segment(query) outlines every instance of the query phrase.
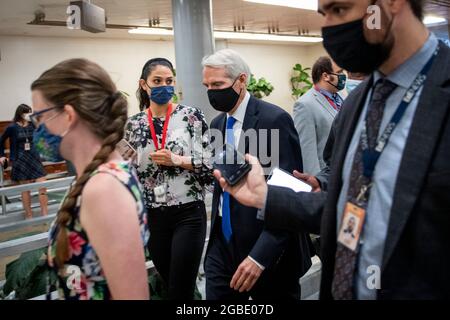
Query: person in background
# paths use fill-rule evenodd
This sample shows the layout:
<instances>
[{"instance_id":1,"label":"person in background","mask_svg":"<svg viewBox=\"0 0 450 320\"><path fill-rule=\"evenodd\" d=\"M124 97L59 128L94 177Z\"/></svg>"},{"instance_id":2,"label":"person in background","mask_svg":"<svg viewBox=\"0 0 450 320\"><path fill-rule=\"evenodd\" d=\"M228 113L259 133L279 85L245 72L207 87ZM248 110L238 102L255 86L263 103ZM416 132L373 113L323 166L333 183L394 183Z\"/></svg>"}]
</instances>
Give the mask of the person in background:
<instances>
[{"instance_id":1,"label":"person in background","mask_svg":"<svg viewBox=\"0 0 450 320\"><path fill-rule=\"evenodd\" d=\"M326 166L323 157L323 153L333 120L341 109L343 99L338 92L344 89L346 84L346 76L343 72L343 69L339 67L328 57L321 57L314 64L312 70L312 76L314 87L301 97L297 101L294 106L293 113L294 122L299 136L300 144L302 150L303 166L304 172L310 175L315 175Z\"/></svg>"},{"instance_id":2,"label":"person in background","mask_svg":"<svg viewBox=\"0 0 450 320\"><path fill-rule=\"evenodd\" d=\"M152 239L149 243L149 252L156 268L162 277L168 289L168 300L193 300L197 276L205 242L206 230L205 188L213 182L212 167L209 161L211 153L207 132L208 126L203 113L200 109L172 102L175 83L174 68L169 60L162 58L150 59L144 66L139 82L139 88L137 94L142 112L131 117L127 122L125 138L137 152L135 164L139 178L143 186L150 231Z\"/></svg>"},{"instance_id":3,"label":"person in background","mask_svg":"<svg viewBox=\"0 0 450 320\"><path fill-rule=\"evenodd\" d=\"M48 266L58 277L59 298L70 300L95 300L150 299L144 250L148 235L145 212L139 183L134 170L115 149L117 144L123 137L127 114L127 102L124 96L119 92L106 71L96 64L84 59L72 59L60 63L43 73L31 86L34 112L31 119L37 129L34 134L34 142L42 157L52 161L63 159L70 161L76 169L77 177L63 201L56 218L49 231Z\"/></svg>"},{"instance_id":4,"label":"person in background","mask_svg":"<svg viewBox=\"0 0 450 320\"><path fill-rule=\"evenodd\" d=\"M348 78L347 76L346 86L347 96L360 84L366 79L368 75L364 73L352 72L348 72Z\"/></svg>"},{"instance_id":5,"label":"person in background","mask_svg":"<svg viewBox=\"0 0 450 320\"><path fill-rule=\"evenodd\" d=\"M336 137L336 129L340 112L333 121L330 131L323 153L323 160L325 165L315 176L300 172L294 171L294 176L303 181L309 184L313 187L313 192L318 192L322 190L327 191L329 179L331 172L330 166L331 162L332 152L335 143ZM346 84L346 89L349 94L360 84L369 76L364 73L356 73L348 72L348 78Z\"/></svg>"},{"instance_id":6,"label":"person in background","mask_svg":"<svg viewBox=\"0 0 450 320\"><path fill-rule=\"evenodd\" d=\"M38 153L35 148L33 141L34 126L30 121L30 116L32 113L32 108L22 103L16 110L13 123L8 126L0 139L0 164L3 166L6 160L5 153L5 143L8 138L10 142L10 161L12 168L11 175L11 179L14 183L23 184L45 181L46 172L44 168ZM22 193L22 202L25 213L25 219L33 219L33 214L31 206L31 195L28 190ZM39 190L39 199L42 216L47 216L48 212L48 199L45 187Z\"/></svg>"}]
</instances>

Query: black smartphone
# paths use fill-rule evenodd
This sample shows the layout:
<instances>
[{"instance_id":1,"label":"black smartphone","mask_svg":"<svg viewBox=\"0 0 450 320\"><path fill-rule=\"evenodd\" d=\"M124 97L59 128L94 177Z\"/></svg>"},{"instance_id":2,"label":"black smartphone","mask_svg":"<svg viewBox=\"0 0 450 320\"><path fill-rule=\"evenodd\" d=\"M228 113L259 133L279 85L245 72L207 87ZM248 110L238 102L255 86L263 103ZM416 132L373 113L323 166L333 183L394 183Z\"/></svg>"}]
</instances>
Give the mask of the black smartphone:
<instances>
[{"instance_id":1,"label":"black smartphone","mask_svg":"<svg viewBox=\"0 0 450 320\"><path fill-rule=\"evenodd\" d=\"M225 144L220 152L215 157L213 163L214 168L220 171L223 177L230 186L234 186L242 179L246 176L251 169L251 164L246 161L244 155L236 150L233 146L229 144Z\"/></svg>"}]
</instances>

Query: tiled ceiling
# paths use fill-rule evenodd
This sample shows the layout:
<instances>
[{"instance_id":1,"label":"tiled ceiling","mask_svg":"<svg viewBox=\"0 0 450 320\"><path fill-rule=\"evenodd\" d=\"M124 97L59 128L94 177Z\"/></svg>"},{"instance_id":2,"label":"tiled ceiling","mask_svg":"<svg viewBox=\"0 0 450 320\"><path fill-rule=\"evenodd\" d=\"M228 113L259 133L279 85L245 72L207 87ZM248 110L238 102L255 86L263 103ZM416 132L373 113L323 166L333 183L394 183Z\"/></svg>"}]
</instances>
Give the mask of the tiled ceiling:
<instances>
[{"instance_id":1,"label":"tiled ceiling","mask_svg":"<svg viewBox=\"0 0 450 320\"><path fill-rule=\"evenodd\" d=\"M307 33L313 35L319 35L322 19L320 15L313 11L251 3L240 0L213 0L213 15L214 29L223 31L244 30L250 32L266 33L269 31L280 34L292 34ZM69 0L0 0L0 34L59 35L69 35L69 31L65 28L34 26L26 25L33 20L35 11L40 10L45 12L45 20L66 21L66 10ZM151 23L156 23L161 27L172 27L171 6L171 0L92 0L91 2L106 9L109 24L141 26L147 26ZM450 0L429 0L426 9L427 13L444 17L450 20ZM108 30L108 36L128 36L127 32L123 30ZM84 36L95 36L84 32L79 32L75 35Z\"/></svg>"}]
</instances>

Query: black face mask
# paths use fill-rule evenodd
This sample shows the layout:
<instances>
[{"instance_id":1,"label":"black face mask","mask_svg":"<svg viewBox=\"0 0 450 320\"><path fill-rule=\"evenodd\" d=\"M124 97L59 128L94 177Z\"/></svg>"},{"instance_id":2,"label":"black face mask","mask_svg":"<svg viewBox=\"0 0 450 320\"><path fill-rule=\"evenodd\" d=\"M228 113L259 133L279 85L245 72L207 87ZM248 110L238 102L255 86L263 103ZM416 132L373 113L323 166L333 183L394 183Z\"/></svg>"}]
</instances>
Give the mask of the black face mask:
<instances>
[{"instance_id":1,"label":"black face mask","mask_svg":"<svg viewBox=\"0 0 450 320\"><path fill-rule=\"evenodd\" d=\"M210 103L213 108L218 111L223 112L228 112L232 110L236 105L239 99L240 95L242 91L238 94L233 88L234 84L237 80L233 83L230 87L222 89L211 89L207 92Z\"/></svg>"},{"instance_id":2,"label":"black face mask","mask_svg":"<svg viewBox=\"0 0 450 320\"><path fill-rule=\"evenodd\" d=\"M386 38L381 44L372 44L368 43L364 35L364 19L360 19L355 21L339 25L322 28L323 44L328 53L338 66L348 71L358 73L364 73L369 74L378 69L389 57L393 47L393 41L388 42ZM388 29L387 35L390 33Z\"/></svg>"}]
</instances>

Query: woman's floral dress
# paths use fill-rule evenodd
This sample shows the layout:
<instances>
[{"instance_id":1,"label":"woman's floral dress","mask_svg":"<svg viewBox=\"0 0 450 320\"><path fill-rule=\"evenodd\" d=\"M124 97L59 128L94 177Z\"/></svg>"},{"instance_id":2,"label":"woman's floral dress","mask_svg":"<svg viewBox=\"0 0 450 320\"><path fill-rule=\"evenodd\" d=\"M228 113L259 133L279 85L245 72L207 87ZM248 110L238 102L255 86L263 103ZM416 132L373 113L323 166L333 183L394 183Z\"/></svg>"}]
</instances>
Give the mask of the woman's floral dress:
<instances>
[{"instance_id":1,"label":"woman's floral dress","mask_svg":"<svg viewBox=\"0 0 450 320\"><path fill-rule=\"evenodd\" d=\"M57 286L60 299L73 300L107 300L111 299L111 295L107 283L100 261L94 249L90 243L87 235L81 224L79 215L81 200L80 196L72 213L72 220L66 225L67 230L70 254L70 259L66 262L63 272L58 270L56 266L52 268L58 275L58 281ZM149 238L149 234L140 185L133 169L128 162L110 162L100 166L96 171L92 173L91 177L99 173L106 173L110 174L116 178L129 190L136 202L137 211L139 219L142 237L144 245L144 250ZM54 221L49 231L49 244L51 257L54 261L56 250L56 239L58 227Z\"/></svg>"}]
</instances>

